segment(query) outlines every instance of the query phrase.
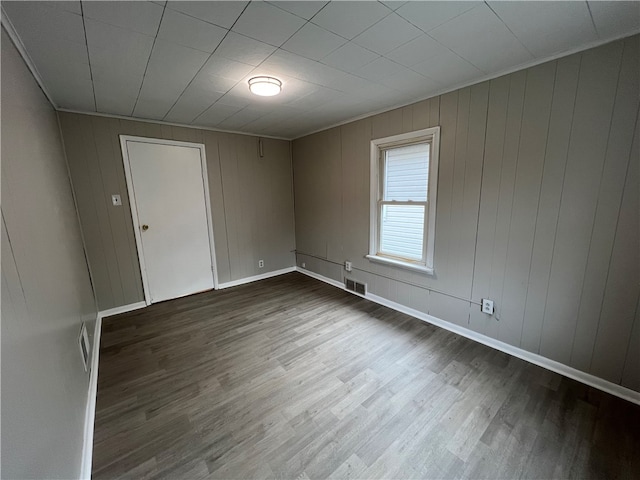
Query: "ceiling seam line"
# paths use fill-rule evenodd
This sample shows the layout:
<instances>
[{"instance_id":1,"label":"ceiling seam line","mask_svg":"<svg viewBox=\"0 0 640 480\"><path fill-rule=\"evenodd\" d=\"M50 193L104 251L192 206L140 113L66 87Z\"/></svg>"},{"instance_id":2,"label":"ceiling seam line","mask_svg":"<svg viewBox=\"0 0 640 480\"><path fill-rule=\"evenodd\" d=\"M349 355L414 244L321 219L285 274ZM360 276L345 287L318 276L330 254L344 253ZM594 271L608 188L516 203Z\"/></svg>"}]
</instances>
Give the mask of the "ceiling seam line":
<instances>
[{"instance_id":1,"label":"ceiling seam line","mask_svg":"<svg viewBox=\"0 0 640 480\"><path fill-rule=\"evenodd\" d=\"M273 52L267 57L258 65L253 67L252 71L259 67L273 55L280 50L286 51L280 47L289 40L295 35L306 25L311 22L309 20L305 20L305 22L294 32L279 46L277 46L275 51ZM223 96L215 101L195 118L192 122L197 121L201 116L218 102L220 98L223 98L225 95L239 84L240 84L242 80L239 80L230 88L225 92ZM223 39L205 63L213 56L215 52L224 39L232 29L244 13L249 5L248 3L243 11L238 17L229 30ZM236 112L228 116L223 120L215 125L218 125L228 119L235 115L241 111L247 108L248 105L243 107ZM190 82L171 108L173 108L182 96L186 90L191 84L193 80ZM196 74L197 75L204 66L204 63L203 66Z\"/></svg>"},{"instance_id":2,"label":"ceiling seam line","mask_svg":"<svg viewBox=\"0 0 640 480\"><path fill-rule=\"evenodd\" d=\"M484 3L491 11L500 21L514 37L518 42L533 58L537 58L529 49L526 45L525 46L516 34L515 34L507 24L494 9L490 6L488 2L485 1Z\"/></svg>"},{"instance_id":3,"label":"ceiling seam line","mask_svg":"<svg viewBox=\"0 0 640 480\"><path fill-rule=\"evenodd\" d=\"M133 107L130 116L133 117L136 108L143 88L147 73L150 62L155 46L162 23L166 9L167 2L165 2L158 26L150 52L147 61L138 93Z\"/></svg>"},{"instance_id":4,"label":"ceiling seam line","mask_svg":"<svg viewBox=\"0 0 640 480\"><path fill-rule=\"evenodd\" d=\"M595 31L598 38L601 39L600 34L594 20L592 11L590 5L588 1L585 1L589 14L591 21L593 27Z\"/></svg>"},{"instance_id":5,"label":"ceiling seam line","mask_svg":"<svg viewBox=\"0 0 640 480\"><path fill-rule=\"evenodd\" d=\"M200 67L175 101L171 106L163 117L162 120L166 118L182 97L186 91L191 85L196 77L197 76L219 48L248 7L251 2L248 2L233 23L227 30L227 31L221 40ZM194 122L218 101L220 97L198 114L190 123L190 124ZM223 95L227 93L231 89L228 89Z\"/></svg>"},{"instance_id":6,"label":"ceiling seam line","mask_svg":"<svg viewBox=\"0 0 640 480\"><path fill-rule=\"evenodd\" d=\"M81 16L82 20L86 51L87 51L87 59L89 68L90 78L92 89L94 108L96 112L98 111L97 106L97 102L95 89L95 85L93 75L90 55L89 50L87 34L84 12L84 8L83 1L80 1Z\"/></svg>"},{"instance_id":7,"label":"ceiling seam line","mask_svg":"<svg viewBox=\"0 0 640 480\"><path fill-rule=\"evenodd\" d=\"M327 1L326 1L324 5L313 15L308 19L304 18L297 14L282 8L274 3L273 1L269 0L268 0L264 2L283 11L290 14L302 19L309 23L312 18L313 18L321 11L331 2Z\"/></svg>"}]
</instances>

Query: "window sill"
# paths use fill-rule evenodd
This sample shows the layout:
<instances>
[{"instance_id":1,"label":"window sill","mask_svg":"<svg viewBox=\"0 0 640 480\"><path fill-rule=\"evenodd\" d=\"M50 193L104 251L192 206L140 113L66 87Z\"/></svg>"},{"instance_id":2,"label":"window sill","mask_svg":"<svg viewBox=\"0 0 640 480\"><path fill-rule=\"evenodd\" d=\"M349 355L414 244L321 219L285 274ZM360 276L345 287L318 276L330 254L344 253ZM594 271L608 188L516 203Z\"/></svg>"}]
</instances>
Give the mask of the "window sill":
<instances>
[{"instance_id":1,"label":"window sill","mask_svg":"<svg viewBox=\"0 0 640 480\"><path fill-rule=\"evenodd\" d=\"M434 275L434 269L427 267L423 265L418 265L389 258L375 255L365 255L366 258L373 262L391 266L393 266L412 271L422 273L428 275Z\"/></svg>"}]
</instances>

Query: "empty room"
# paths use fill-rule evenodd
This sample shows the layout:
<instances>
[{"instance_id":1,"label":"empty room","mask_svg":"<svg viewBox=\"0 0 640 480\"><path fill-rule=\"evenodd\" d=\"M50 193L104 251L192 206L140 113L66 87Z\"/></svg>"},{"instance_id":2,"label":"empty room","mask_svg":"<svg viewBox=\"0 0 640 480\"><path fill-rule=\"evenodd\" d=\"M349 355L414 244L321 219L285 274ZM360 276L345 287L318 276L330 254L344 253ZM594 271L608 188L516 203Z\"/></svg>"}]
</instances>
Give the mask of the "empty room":
<instances>
[{"instance_id":1,"label":"empty room","mask_svg":"<svg viewBox=\"0 0 640 480\"><path fill-rule=\"evenodd\" d=\"M82 1L1 1L1 479L640 479L640 1Z\"/></svg>"}]
</instances>

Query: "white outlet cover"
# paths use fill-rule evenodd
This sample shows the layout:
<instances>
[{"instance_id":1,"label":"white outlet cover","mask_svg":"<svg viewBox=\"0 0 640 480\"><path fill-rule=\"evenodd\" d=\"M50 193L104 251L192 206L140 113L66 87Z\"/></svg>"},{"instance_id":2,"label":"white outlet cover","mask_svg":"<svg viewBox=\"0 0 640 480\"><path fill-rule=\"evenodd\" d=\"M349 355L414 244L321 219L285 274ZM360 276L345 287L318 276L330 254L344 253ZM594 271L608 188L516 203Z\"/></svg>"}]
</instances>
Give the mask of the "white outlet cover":
<instances>
[{"instance_id":1,"label":"white outlet cover","mask_svg":"<svg viewBox=\"0 0 640 480\"><path fill-rule=\"evenodd\" d=\"M121 196L118 194L113 194L112 197L112 202L113 206L121 206L122 204L121 200Z\"/></svg>"},{"instance_id":2,"label":"white outlet cover","mask_svg":"<svg viewBox=\"0 0 640 480\"><path fill-rule=\"evenodd\" d=\"M494 303L492 300L486 299L482 299L481 311L486 314L493 315L494 313Z\"/></svg>"}]
</instances>

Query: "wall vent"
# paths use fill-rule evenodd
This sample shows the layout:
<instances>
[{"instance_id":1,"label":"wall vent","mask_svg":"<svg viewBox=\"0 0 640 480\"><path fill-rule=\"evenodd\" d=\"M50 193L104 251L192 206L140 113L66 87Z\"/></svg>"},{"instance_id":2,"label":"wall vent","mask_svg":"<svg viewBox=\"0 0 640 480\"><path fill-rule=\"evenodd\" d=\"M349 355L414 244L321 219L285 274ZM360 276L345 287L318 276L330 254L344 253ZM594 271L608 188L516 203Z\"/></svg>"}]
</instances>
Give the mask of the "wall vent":
<instances>
[{"instance_id":1,"label":"wall vent","mask_svg":"<svg viewBox=\"0 0 640 480\"><path fill-rule=\"evenodd\" d=\"M86 325L83 321L78 337L79 349L82 357L83 365L85 372L89 370L90 355L91 351Z\"/></svg>"},{"instance_id":2,"label":"wall vent","mask_svg":"<svg viewBox=\"0 0 640 480\"><path fill-rule=\"evenodd\" d=\"M355 292L359 294L364 295L366 294L366 284L362 283L356 281L351 279L345 278L345 288L348 290Z\"/></svg>"}]
</instances>

